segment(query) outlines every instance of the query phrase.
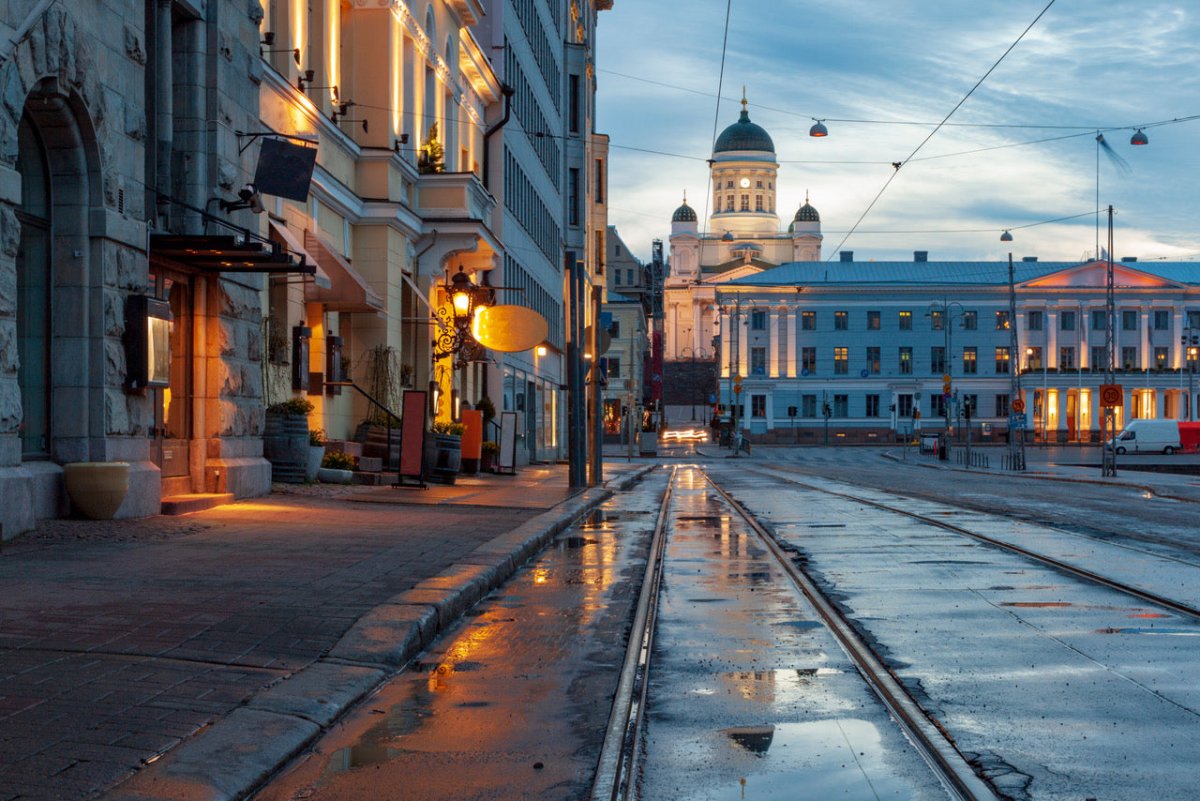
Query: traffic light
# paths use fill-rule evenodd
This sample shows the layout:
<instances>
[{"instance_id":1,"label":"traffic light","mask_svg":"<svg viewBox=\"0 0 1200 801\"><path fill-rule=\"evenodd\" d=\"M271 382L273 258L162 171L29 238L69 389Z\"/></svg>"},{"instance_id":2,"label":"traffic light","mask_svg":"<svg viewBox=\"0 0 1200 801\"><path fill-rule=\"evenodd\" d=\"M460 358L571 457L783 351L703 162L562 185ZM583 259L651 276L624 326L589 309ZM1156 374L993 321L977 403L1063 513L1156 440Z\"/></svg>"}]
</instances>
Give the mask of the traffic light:
<instances>
[{"instance_id":1,"label":"traffic light","mask_svg":"<svg viewBox=\"0 0 1200 801\"><path fill-rule=\"evenodd\" d=\"M943 374L943 395L948 399L952 392L952 385L951 376L948 374Z\"/></svg>"},{"instance_id":2,"label":"traffic light","mask_svg":"<svg viewBox=\"0 0 1200 801\"><path fill-rule=\"evenodd\" d=\"M734 381L734 392L739 395L742 391L742 376L737 376Z\"/></svg>"}]
</instances>

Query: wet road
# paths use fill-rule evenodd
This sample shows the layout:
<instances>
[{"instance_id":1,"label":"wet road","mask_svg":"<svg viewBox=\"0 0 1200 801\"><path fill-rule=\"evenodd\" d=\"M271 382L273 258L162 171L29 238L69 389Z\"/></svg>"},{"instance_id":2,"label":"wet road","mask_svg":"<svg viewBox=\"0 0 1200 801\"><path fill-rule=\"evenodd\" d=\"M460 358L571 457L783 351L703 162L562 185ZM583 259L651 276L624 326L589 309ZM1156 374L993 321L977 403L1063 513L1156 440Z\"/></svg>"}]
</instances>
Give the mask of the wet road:
<instances>
[{"instance_id":1,"label":"wet road","mask_svg":"<svg viewBox=\"0 0 1200 801\"><path fill-rule=\"evenodd\" d=\"M667 479L667 471L656 471L628 492L619 494L604 506L606 519L569 529L511 581L476 607L463 623L316 744L311 754L255 796L262 801L415 801L495 801L579 799L589 792L625 647L630 610L639 589L649 539Z\"/></svg>"},{"instance_id":2,"label":"wet road","mask_svg":"<svg viewBox=\"0 0 1200 801\"><path fill-rule=\"evenodd\" d=\"M807 566L911 691L1000 790L1015 799L1194 799L1194 766L1200 759L1200 689L1193 678L1200 659L1200 623L919 521L779 481L765 472L719 465L713 475L748 507L771 522L780 538L802 549ZM1194 563L1166 562L1139 570L1127 563L1158 558L1141 552L1087 554L1083 541L1029 524L971 513L971 525L986 525L1036 543L1051 543L1098 568L1134 571L1165 589L1194 596L1200 575ZM925 504L933 514L954 512Z\"/></svg>"}]
</instances>

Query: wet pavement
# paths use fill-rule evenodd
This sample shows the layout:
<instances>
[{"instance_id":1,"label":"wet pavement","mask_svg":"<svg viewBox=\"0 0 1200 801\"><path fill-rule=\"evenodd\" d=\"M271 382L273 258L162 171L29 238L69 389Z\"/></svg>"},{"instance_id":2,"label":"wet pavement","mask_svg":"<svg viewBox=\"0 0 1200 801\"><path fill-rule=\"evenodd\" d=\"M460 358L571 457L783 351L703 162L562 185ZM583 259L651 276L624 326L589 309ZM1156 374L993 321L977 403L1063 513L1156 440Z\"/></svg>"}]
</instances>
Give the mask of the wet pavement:
<instances>
[{"instance_id":1,"label":"wet pavement","mask_svg":"<svg viewBox=\"0 0 1200 801\"><path fill-rule=\"evenodd\" d=\"M682 466L674 498L650 679L640 797L647 799L898 799L944 799L948 796L872 694L834 638L754 534L705 481L700 470Z\"/></svg>"},{"instance_id":2,"label":"wet pavement","mask_svg":"<svg viewBox=\"0 0 1200 801\"><path fill-rule=\"evenodd\" d=\"M600 514L560 534L550 547L474 609L466 619L315 744L310 754L256 796L259 801L396 799L448 800L579 799L589 791L625 649L627 631L667 474L661 470L602 506Z\"/></svg>"},{"instance_id":3,"label":"wet pavement","mask_svg":"<svg viewBox=\"0 0 1200 801\"><path fill-rule=\"evenodd\" d=\"M1200 689L1193 678L1200 658L1200 623L910 518L777 482L762 474L720 466L714 471L720 482L805 554L807 565L907 686L1000 790L1016 799L1194 799L1194 765L1200 762ZM972 513L969 524L990 526L1026 542L1049 542L1096 567L1139 572L1168 590L1196 568L1189 564L1165 565L1138 551L1087 553L1085 542L1058 535L1001 518L986 521Z\"/></svg>"}]
</instances>

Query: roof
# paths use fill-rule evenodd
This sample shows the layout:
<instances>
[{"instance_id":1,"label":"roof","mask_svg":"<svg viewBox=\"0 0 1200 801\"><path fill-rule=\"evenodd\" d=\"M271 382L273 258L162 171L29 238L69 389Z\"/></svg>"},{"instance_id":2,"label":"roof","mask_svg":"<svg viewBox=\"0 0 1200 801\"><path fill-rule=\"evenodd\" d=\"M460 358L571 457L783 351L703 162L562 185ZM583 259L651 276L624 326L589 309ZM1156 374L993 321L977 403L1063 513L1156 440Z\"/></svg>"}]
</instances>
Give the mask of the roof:
<instances>
[{"instance_id":1,"label":"roof","mask_svg":"<svg viewBox=\"0 0 1200 801\"><path fill-rule=\"evenodd\" d=\"M774 153L775 149L771 138L765 129L751 122L747 112L744 107L740 114L739 120L726 128L717 139L713 149L714 153L730 151L764 151Z\"/></svg>"},{"instance_id":2,"label":"roof","mask_svg":"<svg viewBox=\"0 0 1200 801\"><path fill-rule=\"evenodd\" d=\"M729 284L750 286L835 285L936 285L955 284L977 286L1004 285L1008 284L1008 262L934 262L888 261L857 262L822 261L787 263L755 275L735 279ZM1158 277L1166 281L1200 286L1200 262L1114 262L1115 267ZM1014 281L1019 284L1069 269L1083 267L1087 262L1016 261L1014 265Z\"/></svg>"},{"instance_id":3,"label":"roof","mask_svg":"<svg viewBox=\"0 0 1200 801\"><path fill-rule=\"evenodd\" d=\"M607 294L607 303L636 303L641 302L634 298L614 292L610 290Z\"/></svg>"},{"instance_id":4,"label":"roof","mask_svg":"<svg viewBox=\"0 0 1200 801\"><path fill-rule=\"evenodd\" d=\"M672 222L693 222L697 221L697 216L695 211L689 206L685 200L682 205L677 208L673 213Z\"/></svg>"},{"instance_id":5,"label":"roof","mask_svg":"<svg viewBox=\"0 0 1200 801\"><path fill-rule=\"evenodd\" d=\"M807 201L799 208L794 217L794 222L819 222L820 218L816 209Z\"/></svg>"}]
</instances>

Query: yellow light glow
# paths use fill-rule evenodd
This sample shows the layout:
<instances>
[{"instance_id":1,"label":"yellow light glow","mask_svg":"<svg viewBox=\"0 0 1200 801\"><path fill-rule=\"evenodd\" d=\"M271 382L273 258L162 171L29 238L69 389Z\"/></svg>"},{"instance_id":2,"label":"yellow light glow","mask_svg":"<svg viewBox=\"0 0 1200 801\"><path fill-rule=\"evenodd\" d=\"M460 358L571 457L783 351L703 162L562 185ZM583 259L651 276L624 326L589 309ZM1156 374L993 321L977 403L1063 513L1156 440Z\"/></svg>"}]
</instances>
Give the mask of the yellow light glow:
<instances>
[{"instance_id":1,"label":"yellow light glow","mask_svg":"<svg viewBox=\"0 0 1200 801\"><path fill-rule=\"evenodd\" d=\"M459 292L452 295L452 303L457 314L462 315L467 314L470 309L470 297L468 293L464 292Z\"/></svg>"},{"instance_id":2,"label":"yellow light glow","mask_svg":"<svg viewBox=\"0 0 1200 801\"><path fill-rule=\"evenodd\" d=\"M546 356L547 352L547 348L543 345L539 345L536 349L536 354L538 357L542 357Z\"/></svg>"}]
</instances>

